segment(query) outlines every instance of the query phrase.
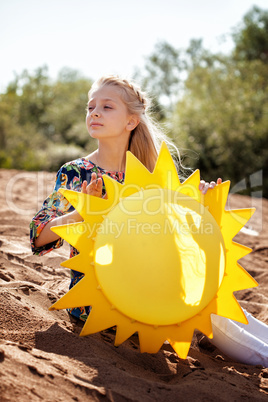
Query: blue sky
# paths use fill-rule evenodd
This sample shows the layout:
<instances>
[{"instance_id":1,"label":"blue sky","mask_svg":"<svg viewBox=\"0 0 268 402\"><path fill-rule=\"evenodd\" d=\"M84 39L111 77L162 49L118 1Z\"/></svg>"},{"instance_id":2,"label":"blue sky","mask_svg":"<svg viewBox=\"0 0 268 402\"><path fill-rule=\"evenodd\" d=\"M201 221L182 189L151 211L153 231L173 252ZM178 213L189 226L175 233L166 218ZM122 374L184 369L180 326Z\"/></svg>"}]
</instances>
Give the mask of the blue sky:
<instances>
[{"instance_id":1,"label":"blue sky","mask_svg":"<svg viewBox=\"0 0 268 402\"><path fill-rule=\"evenodd\" d=\"M49 67L49 75L54 78L62 67L67 66L78 70L85 76L95 79L105 73L114 73L131 76L135 67L143 67L144 58L152 52L155 44L159 40L165 40L178 48L186 48L191 38L203 38L205 46L214 51L221 50L226 52L232 48L231 31L241 21L243 16L254 4L264 9L268 8L267 0L254 1L248 0L202 0L137 0L133 1L121 0L47 0L43 2L32 0L1 0L0 5L0 43L1 47L0 80L0 90L3 91L5 87L14 77L14 72L20 74L25 68L31 71L45 64Z\"/></svg>"}]
</instances>

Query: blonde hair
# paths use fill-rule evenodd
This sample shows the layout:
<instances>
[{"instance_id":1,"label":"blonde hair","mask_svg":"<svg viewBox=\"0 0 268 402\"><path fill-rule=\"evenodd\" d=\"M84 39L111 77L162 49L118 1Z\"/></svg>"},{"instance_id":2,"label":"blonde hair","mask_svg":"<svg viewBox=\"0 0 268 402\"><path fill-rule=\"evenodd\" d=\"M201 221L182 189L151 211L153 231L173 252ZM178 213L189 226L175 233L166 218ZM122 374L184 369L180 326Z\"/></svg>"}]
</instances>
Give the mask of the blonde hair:
<instances>
[{"instance_id":1,"label":"blonde hair","mask_svg":"<svg viewBox=\"0 0 268 402\"><path fill-rule=\"evenodd\" d=\"M139 122L135 129L131 132L128 149L137 157L150 172L154 169L162 141L165 141L169 147L173 148L173 154L175 148L177 159L180 160L179 152L176 147L154 120L150 113L150 101L147 95L133 82L121 78L117 76L104 76L97 80L92 86L89 92L89 97L96 90L104 86L114 86L120 90L122 100L125 104L130 115L137 115L139 118Z\"/></svg>"}]
</instances>

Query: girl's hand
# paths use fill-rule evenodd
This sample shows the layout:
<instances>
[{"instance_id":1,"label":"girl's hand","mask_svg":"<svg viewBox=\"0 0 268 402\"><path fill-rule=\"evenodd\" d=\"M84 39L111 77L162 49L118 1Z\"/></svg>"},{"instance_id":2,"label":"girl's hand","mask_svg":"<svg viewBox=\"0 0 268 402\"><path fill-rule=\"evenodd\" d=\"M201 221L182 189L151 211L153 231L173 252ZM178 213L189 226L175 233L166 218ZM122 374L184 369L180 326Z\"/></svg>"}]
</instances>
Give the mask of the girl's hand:
<instances>
[{"instance_id":1,"label":"girl's hand","mask_svg":"<svg viewBox=\"0 0 268 402\"><path fill-rule=\"evenodd\" d=\"M203 180L201 180L199 186L199 190L203 193L201 194L206 194L208 190L208 189L212 189L217 185L222 183L222 179L218 177L217 182L213 181L209 182L211 183L206 182Z\"/></svg>"},{"instance_id":2,"label":"girl's hand","mask_svg":"<svg viewBox=\"0 0 268 402\"><path fill-rule=\"evenodd\" d=\"M96 172L92 173L92 174L90 183L88 185L86 180L82 182L81 192L85 194L94 195L92 196L102 197L102 179L97 177Z\"/></svg>"}]
</instances>

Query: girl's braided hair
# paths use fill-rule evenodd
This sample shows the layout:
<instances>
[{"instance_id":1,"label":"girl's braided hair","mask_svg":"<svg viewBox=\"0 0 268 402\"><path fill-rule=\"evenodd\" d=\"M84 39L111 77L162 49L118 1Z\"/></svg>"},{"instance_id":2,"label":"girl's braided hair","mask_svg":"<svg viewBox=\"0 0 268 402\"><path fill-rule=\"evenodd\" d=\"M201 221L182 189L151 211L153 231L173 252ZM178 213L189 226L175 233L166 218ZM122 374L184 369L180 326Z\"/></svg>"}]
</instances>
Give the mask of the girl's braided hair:
<instances>
[{"instance_id":1,"label":"girl's braided hair","mask_svg":"<svg viewBox=\"0 0 268 402\"><path fill-rule=\"evenodd\" d=\"M146 93L141 90L137 84L128 80L115 76L103 76L93 84L89 93L89 97L96 90L107 85L114 86L120 90L122 100L125 104L130 115L133 114L139 116L139 123L133 131L131 132L128 149L138 158L149 171L152 172L154 168L162 141L164 141L172 148L176 150L176 159L179 160L179 153L177 149L170 139L165 135L158 125L153 119L150 114L150 101Z\"/></svg>"}]
</instances>

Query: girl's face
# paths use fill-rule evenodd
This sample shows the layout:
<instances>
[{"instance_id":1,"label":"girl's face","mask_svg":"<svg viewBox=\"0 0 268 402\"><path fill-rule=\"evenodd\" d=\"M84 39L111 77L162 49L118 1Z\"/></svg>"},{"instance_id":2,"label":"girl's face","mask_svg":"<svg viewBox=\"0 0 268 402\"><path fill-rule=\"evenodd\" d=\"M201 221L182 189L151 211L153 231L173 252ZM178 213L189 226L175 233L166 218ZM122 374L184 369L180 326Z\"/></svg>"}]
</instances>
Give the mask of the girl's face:
<instances>
[{"instance_id":1,"label":"girl's face","mask_svg":"<svg viewBox=\"0 0 268 402\"><path fill-rule=\"evenodd\" d=\"M86 119L86 123L88 131L91 137L96 138L99 140L123 136L128 138L131 132L137 124L135 124L135 118L128 113L127 108L121 99L119 91L116 87L110 86L104 86L92 93L88 103L88 109Z\"/></svg>"}]
</instances>

